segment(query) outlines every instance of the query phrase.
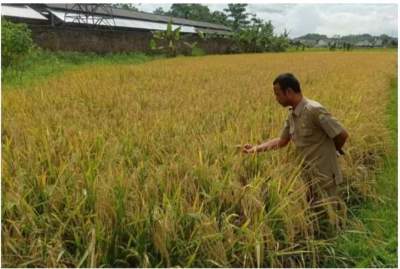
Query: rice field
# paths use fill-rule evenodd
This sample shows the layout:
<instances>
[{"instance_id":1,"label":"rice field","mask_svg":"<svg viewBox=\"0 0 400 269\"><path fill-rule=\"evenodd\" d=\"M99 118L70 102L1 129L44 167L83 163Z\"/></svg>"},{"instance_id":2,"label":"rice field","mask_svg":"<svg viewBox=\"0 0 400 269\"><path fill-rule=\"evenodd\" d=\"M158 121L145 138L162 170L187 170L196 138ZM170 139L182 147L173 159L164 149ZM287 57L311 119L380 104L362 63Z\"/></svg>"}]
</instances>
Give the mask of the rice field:
<instances>
[{"instance_id":1,"label":"rice field","mask_svg":"<svg viewBox=\"0 0 400 269\"><path fill-rule=\"evenodd\" d=\"M266 267L318 266L321 260L330 258L330 239L320 233L318 219L306 198L307 186L303 180L300 167L294 157L294 146L277 151L256 155L244 155L237 152L235 145L260 142L279 136L287 111L275 101L271 83L279 73L292 72L299 78L304 95L323 104L348 130L350 137L345 146L346 155L340 161L346 183L344 187L347 203L356 203L359 198L379 199L374 192L374 170L381 165L381 157L395 149L389 147L389 135L385 125L385 105L389 99L390 80L397 74L397 54L393 52L316 52L188 57L154 61L140 65L96 65L67 72L40 85L18 89L2 89L2 266L9 267Z\"/></svg>"}]
</instances>

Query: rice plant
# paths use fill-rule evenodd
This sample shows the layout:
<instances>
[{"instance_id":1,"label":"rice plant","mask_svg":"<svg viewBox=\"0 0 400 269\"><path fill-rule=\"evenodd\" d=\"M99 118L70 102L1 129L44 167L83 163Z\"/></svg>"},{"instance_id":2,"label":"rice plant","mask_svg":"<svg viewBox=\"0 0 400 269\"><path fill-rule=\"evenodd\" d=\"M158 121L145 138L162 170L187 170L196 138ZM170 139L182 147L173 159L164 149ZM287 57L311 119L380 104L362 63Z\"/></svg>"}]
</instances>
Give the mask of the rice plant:
<instances>
[{"instance_id":1,"label":"rice plant","mask_svg":"<svg viewBox=\"0 0 400 269\"><path fill-rule=\"evenodd\" d=\"M391 77L396 73L397 53L323 52L319 53L230 55L158 60L141 65L95 65L67 72L40 85L9 90L5 84L2 93L2 265L8 267L165 267L173 266L196 267L296 267L317 266L330 244L329 238L320 235L318 217L306 198L307 185L302 176L301 167L294 157L293 148L257 155L243 155L236 152L235 145L260 142L279 135L287 112L273 99L272 82L276 75L283 72L292 72L300 79L305 96L317 100L328 108L343 124L350 134L345 157L340 160L346 182L345 189L347 203L356 203L367 198L375 199L373 171L380 165L380 158L390 150L384 121Z\"/></svg>"}]
</instances>

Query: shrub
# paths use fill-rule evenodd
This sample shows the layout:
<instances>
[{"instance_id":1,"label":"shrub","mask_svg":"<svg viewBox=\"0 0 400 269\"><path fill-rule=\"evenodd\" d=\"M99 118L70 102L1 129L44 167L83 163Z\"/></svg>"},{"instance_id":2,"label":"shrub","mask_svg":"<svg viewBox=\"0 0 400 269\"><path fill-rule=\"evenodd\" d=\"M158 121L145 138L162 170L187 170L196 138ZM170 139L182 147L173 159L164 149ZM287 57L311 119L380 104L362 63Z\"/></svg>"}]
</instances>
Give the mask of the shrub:
<instances>
[{"instance_id":1,"label":"shrub","mask_svg":"<svg viewBox=\"0 0 400 269\"><path fill-rule=\"evenodd\" d=\"M16 66L20 65L20 64L31 51L33 47L33 42L31 36L31 32L28 28L26 24L18 24L10 22L6 20L2 19L2 29L1 44L2 48L1 52L2 60L2 67Z\"/></svg>"},{"instance_id":2,"label":"shrub","mask_svg":"<svg viewBox=\"0 0 400 269\"><path fill-rule=\"evenodd\" d=\"M206 55L206 52L202 49L197 47L193 47L195 48L192 48L191 55L194 56L202 56Z\"/></svg>"}]
</instances>

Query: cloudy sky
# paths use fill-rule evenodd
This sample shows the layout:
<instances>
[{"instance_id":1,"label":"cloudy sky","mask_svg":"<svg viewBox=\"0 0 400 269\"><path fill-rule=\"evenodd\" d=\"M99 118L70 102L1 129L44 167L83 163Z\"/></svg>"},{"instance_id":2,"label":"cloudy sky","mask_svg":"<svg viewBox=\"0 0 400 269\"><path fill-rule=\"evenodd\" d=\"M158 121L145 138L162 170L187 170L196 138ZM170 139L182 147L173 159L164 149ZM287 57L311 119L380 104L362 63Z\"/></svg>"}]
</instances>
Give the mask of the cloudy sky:
<instances>
[{"instance_id":1,"label":"cloudy sky","mask_svg":"<svg viewBox=\"0 0 400 269\"><path fill-rule=\"evenodd\" d=\"M332 36L336 34L341 35L369 33L374 35L387 34L391 36L397 37L398 28L397 9L397 4L307 4L248 4L247 11L251 13L255 13L259 18L272 21L277 33L283 32L284 28L289 31L289 36L293 38L309 33L317 33ZM142 11L151 12L158 7L168 10L171 5L166 3L158 4L147 4L149 2L135 5ZM220 11L227 7L227 4L216 4L202 3L208 6L211 11L219 10Z\"/></svg>"}]
</instances>

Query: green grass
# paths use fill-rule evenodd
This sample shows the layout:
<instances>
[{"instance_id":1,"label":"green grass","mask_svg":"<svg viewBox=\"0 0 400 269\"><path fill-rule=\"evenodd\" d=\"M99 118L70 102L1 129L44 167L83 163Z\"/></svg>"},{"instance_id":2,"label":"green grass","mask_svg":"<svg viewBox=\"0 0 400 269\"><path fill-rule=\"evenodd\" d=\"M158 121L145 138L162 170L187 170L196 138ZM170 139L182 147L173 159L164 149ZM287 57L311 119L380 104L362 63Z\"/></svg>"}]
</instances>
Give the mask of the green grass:
<instances>
[{"instance_id":1,"label":"green grass","mask_svg":"<svg viewBox=\"0 0 400 269\"><path fill-rule=\"evenodd\" d=\"M93 53L65 52L53 52L40 50L36 50L22 63L18 69L12 68L2 69L2 89L7 89L27 86L31 86L36 83L44 82L50 78L48 77L64 72L64 71L82 67L83 65L98 64L137 64L146 62L163 56L149 56L142 53L130 53L108 54L101 55Z\"/></svg>"},{"instance_id":2,"label":"green grass","mask_svg":"<svg viewBox=\"0 0 400 269\"><path fill-rule=\"evenodd\" d=\"M345 230L338 238L333 247L334 259L328 259L323 266L332 267L390 267L397 268L398 261L397 260L397 77L391 81L391 99L388 105L388 120L387 125L390 131L391 137L391 149L389 154L384 157L384 163L381 169L377 173L377 194L381 199L378 201L369 201L349 209L354 215L352 226L356 226ZM360 230L361 227L361 231L355 232L355 230Z\"/></svg>"},{"instance_id":3,"label":"green grass","mask_svg":"<svg viewBox=\"0 0 400 269\"><path fill-rule=\"evenodd\" d=\"M350 52L355 52L353 51L360 52L394 52L398 49L396 48L354 48L350 50ZM287 50L287 52L329 52L330 51L329 48L322 48L324 47L318 48L305 48L305 50L303 51L300 47L297 51L295 47L289 47ZM337 49L331 52L341 52L339 51L345 52L349 52L349 51L345 51L342 49Z\"/></svg>"}]
</instances>

